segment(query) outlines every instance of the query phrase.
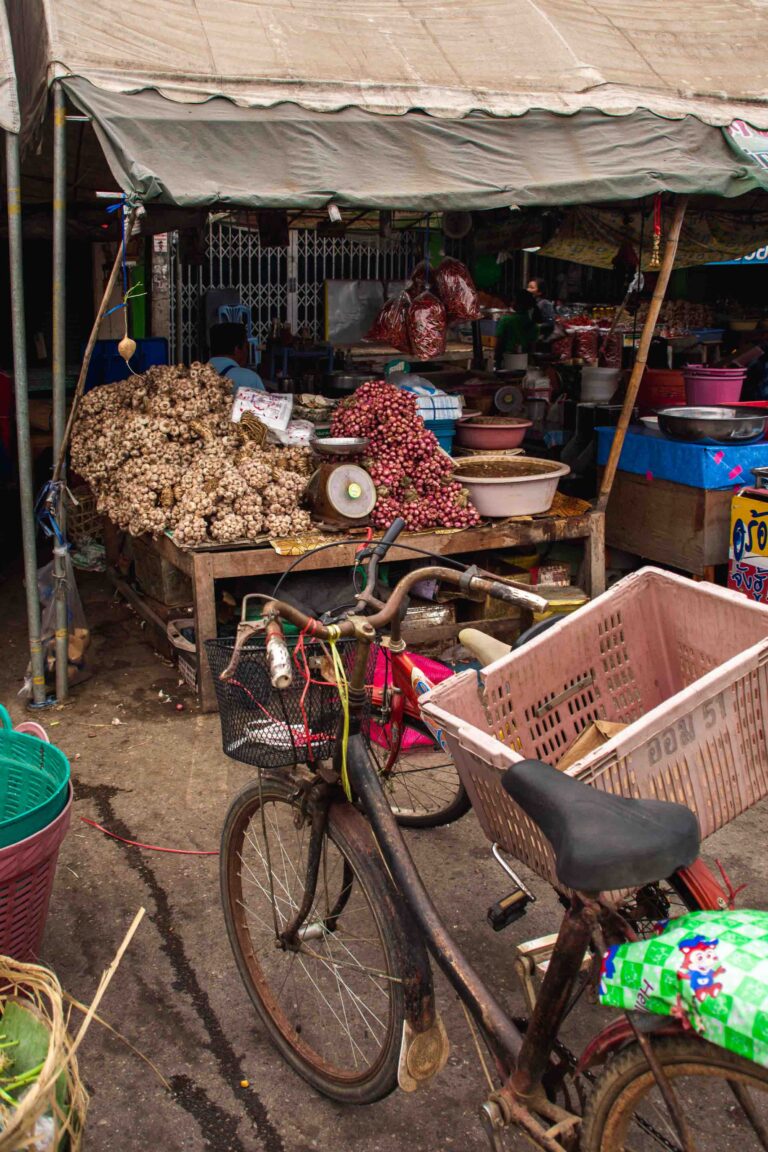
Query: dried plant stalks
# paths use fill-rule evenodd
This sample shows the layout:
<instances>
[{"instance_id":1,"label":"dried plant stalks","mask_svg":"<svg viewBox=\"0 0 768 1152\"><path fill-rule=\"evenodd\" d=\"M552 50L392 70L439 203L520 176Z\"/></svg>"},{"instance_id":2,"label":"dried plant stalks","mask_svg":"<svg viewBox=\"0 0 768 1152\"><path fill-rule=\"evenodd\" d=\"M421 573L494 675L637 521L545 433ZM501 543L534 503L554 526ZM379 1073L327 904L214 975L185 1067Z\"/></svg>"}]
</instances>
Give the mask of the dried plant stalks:
<instances>
[{"instance_id":1,"label":"dried plant stalks","mask_svg":"<svg viewBox=\"0 0 768 1152\"><path fill-rule=\"evenodd\" d=\"M87 1095L80 1078L72 1041L67 1032L61 987L55 974L42 966L19 962L4 956L0 958L0 1000L4 1005L15 999L36 1015L49 1030L50 1040L47 1055L38 1077L14 1107L0 1102L0 1152L17 1152L35 1147L34 1134L39 1121L48 1113L53 1115L56 1134L55 1147L64 1135L68 1135L71 1152L80 1150L87 1105ZM58 1080L64 1074L68 1105L66 1113L59 1107L56 1089Z\"/></svg>"},{"instance_id":2,"label":"dried plant stalks","mask_svg":"<svg viewBox=\"0 0 768 1152\"><path fill-rule=\"evenodd\" d=\"M93 1000L74 1039L68 1033L61 986L55 974L42 966L15 961L5 956L0 957L0 1001L3 1006L14 999L40 1018L49 1032L50 1038L47 1055L39 1074L14 1107L0 1101L0 1152L26 1152L39 1146L34 1134L38 1123L49 1112L56 1128L52 1147L59 1148L64 1135L68 1136L70 1152L79 1152L82 1142L88 1097L79 1075L76 1052L96 1014L98 1006L145 912L142 907L137 913L113 960L103 975ZM63 1111L57 1100L57 1084L63 1075L65 1079L67 1108Z\"/></svg>"}]
</instances>

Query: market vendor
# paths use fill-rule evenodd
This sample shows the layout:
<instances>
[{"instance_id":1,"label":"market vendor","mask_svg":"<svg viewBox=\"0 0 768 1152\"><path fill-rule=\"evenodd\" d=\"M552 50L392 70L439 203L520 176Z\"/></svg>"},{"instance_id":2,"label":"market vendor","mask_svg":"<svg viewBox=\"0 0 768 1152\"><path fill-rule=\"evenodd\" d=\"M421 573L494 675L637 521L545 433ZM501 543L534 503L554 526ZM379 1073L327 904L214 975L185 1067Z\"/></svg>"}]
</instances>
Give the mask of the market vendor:
<instances>
[{"instance_id":1,"label":"market vendor","mask_svg":"<svg viewBox=\"0 0 768 1152\"><path fill-rule=\"evenodd\" d=\"M527 291L533 296L535 303L535 317L538 323L544 325L553 325L555 321L555 305L547 296L544 283L540 278L533 278L528 282Z\"/></svg>"},{"instance_id":2,"label":"market vendor","mask_svg":"<svg viewBox=\"0 0 768 1152\"><path fill-rule=\"evenodd\" d=\"M525 290L518 290L512 301L513 312L502 317L497 323L496 330L495 363L497 370L502 367L505 354L527 353L538 337L538 328L534 318L536 302L532 294Z\"/></svg>"},{"instance_id":3,"label":"market vendor","mask_svg":"<svg viewBox=\"0 0 768 1152\"><path fill-rule=\"evenodd\" d=\"M209 340L211 356L209 364L218 374L231 380L233 393L242 387L264 391L265 387L258 373L248 367L248 343L245 324L229 322L213 325L209 332Z\"/></svg>"}]
</instances>

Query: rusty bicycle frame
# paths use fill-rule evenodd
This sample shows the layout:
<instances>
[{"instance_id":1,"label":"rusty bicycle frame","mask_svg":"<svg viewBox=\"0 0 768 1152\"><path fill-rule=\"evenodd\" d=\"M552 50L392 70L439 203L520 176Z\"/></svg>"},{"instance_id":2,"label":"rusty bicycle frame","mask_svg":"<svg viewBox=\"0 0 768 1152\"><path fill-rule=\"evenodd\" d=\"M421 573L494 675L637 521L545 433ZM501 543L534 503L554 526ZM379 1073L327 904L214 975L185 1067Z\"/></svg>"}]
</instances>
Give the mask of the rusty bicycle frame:
<instances>
[{"instance_id":1,"label":"rusty bicycle frame","mask_svg":"<svg viewBox=\"0 0 768 1152\"><path fill-rule=\"evenodd\" d=\"M426 578L441 580L474 592L546 603L526 590L480 577L475 568L461 575L456 570L436 567L415 571L402 579L385 606L363 592L355 608L373 605L381 610L369 617L351 613L332 630L290 605L266 598L261 622L240 625L231 663L221 678L232 676L243 644L257 631L275 632L281 618L306 629L321 642L340 636L356 638L357 650L349 682L349 731L345 766L353 794L371 826L376 843L400 898L394 912L400 922L400 946L404 951L406 1017L414 1036L423 1036L438 1027L429 968L422 941L482 1031L494 1059L502 1086L484 1103L481 1116L493 1149L500 1149L500 1131L512 1124L519 1126L533 1143L547 1152L567 1152L566 1142L577 1131L582 1119L548 1099L541 1085L590 946L599 958L609 945L638 938L632 926L598 893L575 893L562 921L557 941L525 1032L518 1028L448 933L422 881L384 793L361 730L367 695L365 682L369 653L378 628L390 625L389 645L394 652L403 651L398 614L402 600L413 583ZM299 782L311 828L302 903L278 937L283 948L297 952L302 946L302 927L314 902L329 806L346 799L340 785L342 774L342 740L338 737L331 771L327 768ZM650 1056L649 1061L685 1151L691 1147L684 1118L661 1067ZM651 1048L629 1022L624 1029L609 1028L606 1044L638 1039L647 1057ZM351 876L325 923L332 931L350 894ZM593 1041L578 1066L583 1069L588 1054L601 1051L602 1034ZM681 1030L677 1021L664 1021L660 1028L664 1033Z\"/></svg>"}]
</instances>

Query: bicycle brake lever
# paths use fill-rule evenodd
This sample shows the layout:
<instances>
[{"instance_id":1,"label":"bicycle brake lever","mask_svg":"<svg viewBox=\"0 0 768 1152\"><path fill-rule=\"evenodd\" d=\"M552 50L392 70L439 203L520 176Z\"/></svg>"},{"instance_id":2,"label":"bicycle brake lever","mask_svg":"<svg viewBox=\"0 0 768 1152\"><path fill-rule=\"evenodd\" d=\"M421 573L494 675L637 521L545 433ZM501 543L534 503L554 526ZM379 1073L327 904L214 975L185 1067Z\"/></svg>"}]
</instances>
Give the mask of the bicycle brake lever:
<instances>
[{"instance_id":1,"label":"bicycle brake lever","mask_svg":"<svg viewBox=\"0 0 768 1152\"><path fill-rule=\"evenodd\" d=\"M264 618L254 621L241 621L238 625L234 647L230 661L218 678L222 681L228 681L235 675L239 662L242 649L247 641L253 636L266 630L267 622Z\"/></svg>"}]
</instances>

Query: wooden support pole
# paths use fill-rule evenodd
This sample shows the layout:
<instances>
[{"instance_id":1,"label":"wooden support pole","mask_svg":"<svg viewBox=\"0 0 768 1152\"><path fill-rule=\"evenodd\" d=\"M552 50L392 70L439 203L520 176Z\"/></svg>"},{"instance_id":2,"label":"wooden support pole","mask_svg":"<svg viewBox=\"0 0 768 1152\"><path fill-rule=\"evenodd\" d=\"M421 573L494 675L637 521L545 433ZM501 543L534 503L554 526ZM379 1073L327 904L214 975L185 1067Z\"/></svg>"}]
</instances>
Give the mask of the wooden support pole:
<instances>
[{"instance_id":1,"label":"wooden support pole","mask_svg":"<svg viewBox=\"0 0 768 1152\"><path fill-rule=\"evenodd\" d=\"M83 394L89 367L101 324L105 314L122 266L124 251L130 239L136 210L131 209L126 218L123 236L119 244L115 259L86 347L69 415L63 435L53 474L54 483L60 480L66 459L66 455L78 407Z\"/></svg>"},{"instance_id":2,"label":"wooden support pole","mask_svg":"<svg viewBox=\"0 0 768 1152\"><path fill-rule=\"evenodd\" d=\"M643 328L635 361L627 388L625 399L603 476L597 503L597 510L604 512L609 499L625 438L647 360L650 345L674 264L688 201L688 196L680 196L676 202L673 220L667 241L657 281Z\"/></svg>"}]
</instances>

